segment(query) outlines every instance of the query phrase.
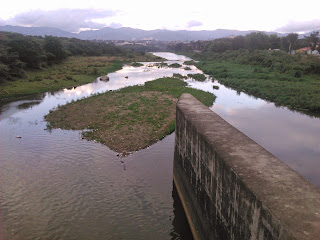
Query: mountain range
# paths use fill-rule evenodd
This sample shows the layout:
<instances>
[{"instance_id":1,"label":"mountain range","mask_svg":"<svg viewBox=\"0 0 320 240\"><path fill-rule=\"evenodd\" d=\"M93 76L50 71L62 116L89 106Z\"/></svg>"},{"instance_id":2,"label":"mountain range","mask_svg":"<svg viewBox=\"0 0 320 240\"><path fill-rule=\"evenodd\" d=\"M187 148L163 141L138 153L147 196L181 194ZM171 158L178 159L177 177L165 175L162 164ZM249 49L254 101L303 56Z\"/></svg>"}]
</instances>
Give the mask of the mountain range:
<instances>
[{"instance_id":1,"label":"mountain range","mask_svg":"<svg viewBox=\"0 0 320 240\"><path fill-rule=\"evenodd\" d=\"M82 31L78 33L72 33L61 30L56 28L46 27L25 27L6 25L4 26L0 26L0 30L3 31L19 33L24 35L41 36L50 35L59 37L76 38L84 40L123 40L125 41L142 40L175 41L182 41L205 40L234 36L245 35L255 31L253 30L249 31L245 31L221 29L214 30L210 31L206 30L200 31L194 31L180 30L176 31L159 29L155 30L147 30L135 29L126 27L118 28L114 28L106 27L99 30L94 30ZM267 34L276 34L279 36L284 36L285 34L278 33L274 32L264 32Z\"/></svg>"}]
</instances>

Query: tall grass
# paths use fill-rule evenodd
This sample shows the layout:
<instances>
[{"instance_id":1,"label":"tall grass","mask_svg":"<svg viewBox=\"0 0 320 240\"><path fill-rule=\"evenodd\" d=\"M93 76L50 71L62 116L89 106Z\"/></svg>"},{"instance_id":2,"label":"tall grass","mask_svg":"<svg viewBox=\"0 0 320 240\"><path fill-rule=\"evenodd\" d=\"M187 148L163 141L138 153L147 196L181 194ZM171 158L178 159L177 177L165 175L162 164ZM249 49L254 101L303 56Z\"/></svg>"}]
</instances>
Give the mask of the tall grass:
<instances>
[{"instance_id":1,"label":"tall grass","mask_svg":"<svg viewBox=\"0 0 320 240\"><path fill-rule=\"evenodd\" d=\"M244 91L250 94L273 102L277 105L310 112L320 112L320 59L313 56L301 55L296 55L292 56L279 51L258 51L240 50L238 51L227 51L224 53L211 56L210 60L205 60L196 64L196 66L222 83L239 91Z\"/></svg>"}]
</instances>

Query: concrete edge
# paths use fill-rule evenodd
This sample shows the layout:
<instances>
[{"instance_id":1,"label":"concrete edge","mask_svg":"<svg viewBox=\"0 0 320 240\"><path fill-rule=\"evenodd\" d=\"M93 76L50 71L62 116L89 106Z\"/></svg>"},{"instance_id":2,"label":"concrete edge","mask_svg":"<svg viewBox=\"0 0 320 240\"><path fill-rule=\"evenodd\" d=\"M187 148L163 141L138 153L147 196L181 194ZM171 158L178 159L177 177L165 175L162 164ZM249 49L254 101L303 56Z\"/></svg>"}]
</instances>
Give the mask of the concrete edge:
<instances>
[{"instance_id":1,"label":"concrete edge","mask_svg":"<svg viewBox=\"0 0 320 240\"><path fill-rule=\"evenodd\" d=\"M303 189L299 189L298 193L299 192L313 192L309 195L303 195L293 200L299 200L303 202L303 200L307 199L314 202L312 203L315 205L320 202L320 190L315 186L305 179L286 164L281 161L253 140L231 125L218 115L205 106L191 95L189 94L183 94L177 103L177 108L179 107L183 113L185 107L190 107L190 104L186 104L183 102L187 99L192 98L195 104L192 108L202 107L203 108L199 110L200 114L205 114L209 111L213 114L217 115L223 123L228 125L240 134L250 142L256 145L260 148L262 152L266 153L268 158L273 158L280 162L280 167L282 167L287 171L289 175L289 179L294 179L299 187L302 186ZM286 211L285 210L277 214L277 207L273 206L270 206L270 201L279 201L275 198L268 201L264 199L266 195L262 194L258 191L261 189L261 185L252 187L249 183L248 187L262 202L269 210L281 223L287 230L289 232L294 233L289 229L292 229L292 224L283 221L283 215ZM239 169L231 162L227 161L226 163L237 175L246 185L248 183L243 174L238 174ZM188 116L188 114L185 114L185 118L192 123L197 123L193 126L198 130L196 131L202 132L203 130L199 124L199 120ZM308 222L310 219L313 223L315 218L308 219L304 216L299 219L302 223L303 221ZM212 143L211 135L203 134L208 143ZM281 199L294 203L289 193L289 195ZM305 208L309 213L315 209L310 206L306 205ZM231 158L229 153L223 153L222 157L227 159ZM318 224L320 230L320 220ZM220 151L219 146L217 151ZM303 236L307 239L309 237ZM320 208L318 208L319 213ZM320 237L316 239L320 239Z\"/></svg>"}]
</instances>

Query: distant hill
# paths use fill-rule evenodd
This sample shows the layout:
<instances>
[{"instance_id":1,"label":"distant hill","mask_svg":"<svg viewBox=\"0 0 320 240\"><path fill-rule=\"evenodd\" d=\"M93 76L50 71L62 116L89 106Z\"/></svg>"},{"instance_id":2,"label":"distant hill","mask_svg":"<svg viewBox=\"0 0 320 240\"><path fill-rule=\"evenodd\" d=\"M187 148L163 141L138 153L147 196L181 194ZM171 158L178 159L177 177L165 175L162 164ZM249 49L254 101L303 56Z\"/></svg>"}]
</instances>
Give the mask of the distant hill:
<instances>
[{"instance_id":1,"label":"distant hill","mask_svg":"<svg viewBox=\"0 0 320 240\"><path fill-rule=\"evenodd\" d=\"M128 40L126 41L135 40L148 40L171 41L182 41L203 40L207 40L216 38L227 37L231 35L237 36L240 35L245 35L254 31L246 31L226 30L220 29L212 31L190 31L182 30L178 31L164 30L144 30L129 28L123 28L115 29L106 27L100 30L92 31L83 31L78 34L78 38L92 40L96 39L103 40Z\"/></svg>"},{"instance_id":2,"label":"distant hill","mask_svg":"<svg viewBox=\"0 0 320 240\"><path fill-rule=\"evenodd\" d=\"M24 27L7 25L5 26L0 26L0 30L2 31L13 32L23 34L25 35L40 36L50 35L60 37L66 37L70 38L75 37L77 38L77 34L75 34L61 30L56 28L44 27Z\"/></svg>"},{"instance_id":3,"label":"distant hill","mask_svg":"<svg viewBox=\"0 0 320 240\"><path fill-rule=\"evenodd\" d=\"M145 30L129 28L124 27L115 29L115 28L106 27L99 30L95 30L83 31L79 33L72 33L61 30L56 28L44 27L24 27L5 25L7 26L0 26L0 30L4 31L20 33L26 35L41 36L50 35L59 37L76 38L84 40L123 40L127 41L138 40L148 40L171 41L182 41L205 40L234 36L245 35L255 31L254 30L248 31L244 31L221 29L210 31L205 30L201 31L193 31L181 30L177 31L167 30ZM267 34L271 34L276 32L266 32ZM275 33L281 36L286 35L284 34Z\"/></svg>"}]
</instances>

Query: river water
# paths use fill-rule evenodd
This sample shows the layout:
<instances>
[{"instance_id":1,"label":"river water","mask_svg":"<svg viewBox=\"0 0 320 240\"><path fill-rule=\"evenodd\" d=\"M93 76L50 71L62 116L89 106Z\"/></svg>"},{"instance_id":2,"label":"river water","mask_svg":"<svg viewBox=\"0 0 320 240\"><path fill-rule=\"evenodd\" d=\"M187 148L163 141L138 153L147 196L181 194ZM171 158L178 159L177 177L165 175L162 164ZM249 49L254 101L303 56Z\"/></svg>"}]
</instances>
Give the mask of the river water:
<instances>
[{"instance_id":1,"label":"river water","mask_svg":"<svg viewBox=\"0 0 320 240\"><path fill-rule=\"evenodd\" d=\"M93 83L53 93L48 93L26 100L17 101L1 106L0 113L0 239L12 240L45 239L192 239L179 199L173 186L172 176L174 133L146 149L134 153L124 158L117 157L117 153L98 143L82 140L80 131L72 131L57 129L51 131L47 129L44 117L54 107L95 93L118 89L125 86L139 84L165 76L170 76L174 73L202 73L193 65L189 71L179 68L161 68L146 63L141 67L124 66L122 70L109 74L110 82L102 82L97 78ZM320 122L319 117L312 117L283 108L278 108L273 104L227 88L215 81L198 82L188 79L189 86L212 92L218 97L211 109L268 150L320 188L319 144ZM154 53L168 59L169 64L176 62L181 64L190 58L170 53ZM220 90L214 90L211 85L218 85ZM23 108L24 103L34 103Z\"/></svg>"}]
</instances>

